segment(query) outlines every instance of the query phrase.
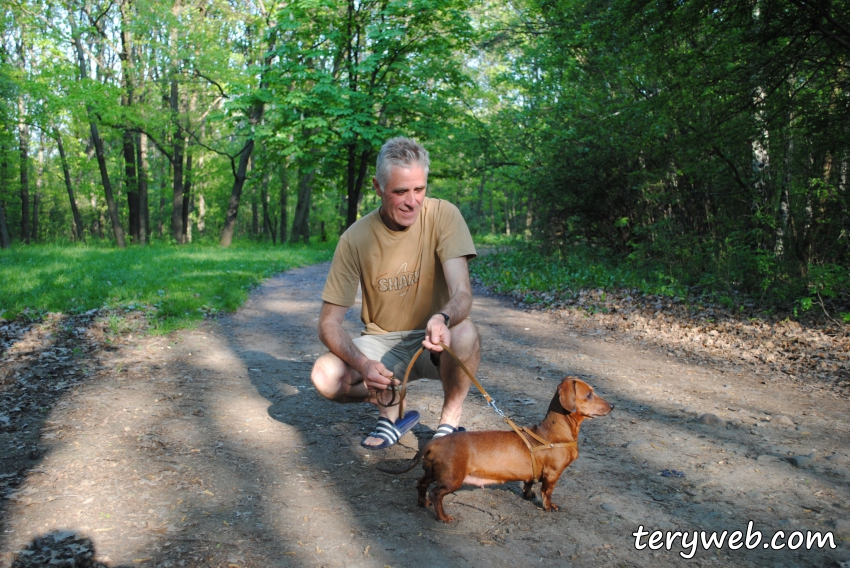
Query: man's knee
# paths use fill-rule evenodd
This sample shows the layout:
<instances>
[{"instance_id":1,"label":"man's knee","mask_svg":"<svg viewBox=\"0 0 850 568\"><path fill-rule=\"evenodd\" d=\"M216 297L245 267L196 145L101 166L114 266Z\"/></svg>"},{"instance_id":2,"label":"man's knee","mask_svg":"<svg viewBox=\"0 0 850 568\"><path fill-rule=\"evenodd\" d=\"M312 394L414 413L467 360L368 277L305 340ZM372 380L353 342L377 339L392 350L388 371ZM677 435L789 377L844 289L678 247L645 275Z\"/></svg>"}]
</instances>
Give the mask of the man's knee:
<instances>
[{"instance_id":1,"label":"man's knee","mask_svg":"<svg viewBox=\"0 0 850 568\"><path fill-rule=\"evenodd\" d=\"M478 355L479 349L479 335L475 326L469 319L466 319L451 329L452 337L452 346L457 351L462 351L466 357L474 357Z\"/></svg>"},{"instance_id":2,"label":"man's knee","mask_svg":"<svg viewBox=\"0 0 850 568\"><path fill-rule=\"evenodd\" d=\"M334 399L339 393L341 389L342 379L346 372L345 364L336 356L331 353L327 353L319 358L315 363L311 372L311 380L318 393L324 397L330 399Z\"/></svg>"}]
</instances>

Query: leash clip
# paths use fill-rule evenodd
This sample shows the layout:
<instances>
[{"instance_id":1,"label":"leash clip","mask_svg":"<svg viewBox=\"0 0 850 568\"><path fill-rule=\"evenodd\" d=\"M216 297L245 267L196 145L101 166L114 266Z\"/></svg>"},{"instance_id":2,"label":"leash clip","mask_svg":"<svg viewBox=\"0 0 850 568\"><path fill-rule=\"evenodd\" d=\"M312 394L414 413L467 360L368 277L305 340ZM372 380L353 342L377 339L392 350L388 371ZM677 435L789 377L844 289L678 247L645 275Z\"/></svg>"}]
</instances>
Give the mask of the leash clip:
<instances>
[{"instance_id":1,"label":"leash clip","mask_svg":"<svg viewBox=\"0 0 850 568\"><path fill-rule=\"evenodd\" d=\"M494 400L491 399L488 403L488 405L492 407L493 409L500 417L505 418L505 416L504 412L497 407Z\"/></svg>"}]
</instances>

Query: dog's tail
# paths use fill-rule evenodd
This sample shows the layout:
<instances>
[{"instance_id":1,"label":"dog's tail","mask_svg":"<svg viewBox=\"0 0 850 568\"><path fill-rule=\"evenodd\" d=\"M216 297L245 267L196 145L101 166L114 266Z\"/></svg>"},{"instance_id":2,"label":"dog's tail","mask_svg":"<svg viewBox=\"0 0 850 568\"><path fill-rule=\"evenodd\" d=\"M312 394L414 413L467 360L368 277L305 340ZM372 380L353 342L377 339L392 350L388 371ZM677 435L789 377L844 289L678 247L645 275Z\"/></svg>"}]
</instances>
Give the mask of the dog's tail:
<instances>
[{"instance_id":1,"label":"dog's tail","mask_svg":"<svg viewBox=\"0 0 850 568\"><path fill-rule=\"evenodd\" d=\"M376 465L376 469L382 472L395 475L399 475L408 472L416 466L421 460L428 445L429 444L425 444L412 459L407 466L401 469L391 470L393 469L386 469Z\"/></svg>"}]
</instances>

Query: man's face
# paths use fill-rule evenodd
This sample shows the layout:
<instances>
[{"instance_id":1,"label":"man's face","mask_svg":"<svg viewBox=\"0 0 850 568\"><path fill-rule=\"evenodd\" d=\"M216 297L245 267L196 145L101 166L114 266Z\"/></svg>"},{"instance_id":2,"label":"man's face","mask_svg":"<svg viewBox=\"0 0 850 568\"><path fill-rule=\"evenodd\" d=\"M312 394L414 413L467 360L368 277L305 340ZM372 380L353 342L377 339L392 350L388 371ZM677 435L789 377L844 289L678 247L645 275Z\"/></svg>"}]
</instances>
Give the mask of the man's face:
<instances>
[{"instance_id":1,"label":"man's face","mask_svg":"<svg viewBox=\"0 0 850 568\"><path fill-rule=\"evenodd\" d=\"M410 167L397 166L390 169L390 175L383 192L377 180L373 178L373 185L382 203L380 214L384 223L390 230L401 231L413 225L418 217L421 205L426 195L427 175L421 166L414 164Z\"/></svg>"}]
</instances>

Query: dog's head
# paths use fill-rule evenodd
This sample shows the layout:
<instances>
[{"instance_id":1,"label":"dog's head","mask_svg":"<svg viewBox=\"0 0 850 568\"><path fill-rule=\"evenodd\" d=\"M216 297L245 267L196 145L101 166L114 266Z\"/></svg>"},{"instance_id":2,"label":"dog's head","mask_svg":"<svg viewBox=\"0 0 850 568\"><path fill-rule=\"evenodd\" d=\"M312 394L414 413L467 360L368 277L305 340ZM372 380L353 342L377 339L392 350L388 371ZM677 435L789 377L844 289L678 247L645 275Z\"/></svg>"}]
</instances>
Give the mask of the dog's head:
<instances>
[{"instance_id":1,"label":"dog's head","mask_svg":"<svg viewBox=\"0 0 850 568\"><path fill-rule=\"evenodd\" d=\"M595 394L593 388L583 381L575 377L567 377L558 386L556 398L566 412L578 414L590 418L604 416L613 411L614 405Z\"/></svg>"}]
</instances>

